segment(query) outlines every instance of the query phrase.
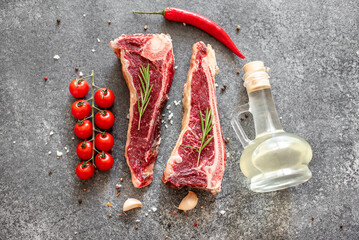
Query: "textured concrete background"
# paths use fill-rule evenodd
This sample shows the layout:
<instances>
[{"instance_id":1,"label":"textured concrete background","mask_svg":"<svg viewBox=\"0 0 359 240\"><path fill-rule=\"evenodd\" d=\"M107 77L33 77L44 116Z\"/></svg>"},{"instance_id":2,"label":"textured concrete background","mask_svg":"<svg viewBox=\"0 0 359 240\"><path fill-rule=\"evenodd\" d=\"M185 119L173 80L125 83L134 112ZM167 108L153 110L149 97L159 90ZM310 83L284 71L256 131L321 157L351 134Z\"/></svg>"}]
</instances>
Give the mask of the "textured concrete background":
<instances>
[{"instance_id":1,"label":"textured concrete background","mask_svg":"<svg viewBox=\"0 0 359 240\"><path fill-rule=\"evenodd\" d=\"M0 69L1 73L0 136L1 141L0 162L0 239L164 239L166 235L171 239L359 239L359 53L359 2L354 0L338 1L247 1L239 0L197 2L193 1L64 1L4 1L0 2ZM176 190L166 187L160 180L168 158L180 131L182 107L173 105L173 100L180 100L189 65L192 44L200 40L212 45L216 52L220 73L216 76L218 104L224 136L231 138L226 148L229 156L221 191L217 196L198 190L199 206L186 217L175 208L189 189ZM307 139L313 148L314 156L310 166L314 176L310 181L297 187L273 193L257 194L249 191L246 180L239 168L239 159L242 149L230 126L230 117L235 105L246 103L247 97L241 79L235 72L250 60L263 60L272 70L273 93L284 128ZM124 149L128 120L129 94L120 69L120 63L107 43L122 34L141 33L145 24L149 25L146 33L168 33L172 36L177 69L167 103L175 117L168 129L162 126L162 141L152 184L144 189L134 189L130 181L130 174L124 158ZM75 166L79 163L75 151L78 139L72 140L75 121L70 114L70 107L75 99L68 93L68 83L77 76L75 66L87 75L94 68L97 85L111 88L116 95L116 102L112 109L117 119L112 133L115 138L114 157L116 161L110 172L98 172L90 181L80 181L75 175ZM193 27L166 21L160 16L141 16L132 14L131 10L161 10L167 6L174 6L202 13L217 22L227 30L247 59L242 61L212 37ZM128 196L143 200L143 208L131 212L119 218L123 203ZM117 198L115 186L124 177L121 195ZM56 150L65 152L62 158L56 159ZM220 87L225 84L229 87L221 94ZM56 61L52 57L57 54L62 58ZM241 30L237 33L235 25L241 25ZM57 26L56 18L61 18L61 23ZM108 200L113 205L109 208L106 204ZM164 110L167 119L170 111ZM193 227L196 220L199 227Z\"/></svg>"}]
</instances>

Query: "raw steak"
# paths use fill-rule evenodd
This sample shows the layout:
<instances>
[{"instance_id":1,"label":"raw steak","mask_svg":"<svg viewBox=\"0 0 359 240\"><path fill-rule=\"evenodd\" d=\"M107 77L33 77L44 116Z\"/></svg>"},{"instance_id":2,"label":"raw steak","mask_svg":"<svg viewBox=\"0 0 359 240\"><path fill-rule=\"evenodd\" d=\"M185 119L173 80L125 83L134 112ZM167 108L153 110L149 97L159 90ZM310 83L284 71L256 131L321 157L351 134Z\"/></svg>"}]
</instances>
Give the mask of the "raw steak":
<instances>
[{"instance_id":1,"label":"raw steak","mask_svg":"<svg viewBox=\"0 0 359 240\"><path fill-rule=\"evenodd\" d=\"M206 46L203 42L199 42L193 45L193 53L187 81L184 87L183 100L184 114L182 122L182 129L179 138L173 151L167 163L162 179L163 182L170 187L179 188L186 186L208 190L214 194L220 191L222 179L226 162L226 155L223 138L218 115L217 102L215 92L215 84L214 75L218 72L218 68L216 64L215 53L210 45ZM195 149L190 148L182 145L191 146L197 148L201 146L202 131L200 115L201 110L204 119L207 108L212 109L213 121L213 129L208 133L207 139L214 135L213 138L201 153L198 168L197 163L198 154Z\"/></svg>"},{"instance_id":2,"label":"raw steak","mask_svg":"<svg viewBox=\"0 0 359 240\"><path fill-rule=\"evenodd\" d=\"M125 150L125 157L131 172L133 185L138 188L146 186L152 182L154 165L157 158L159 145L161 140L160 135L161 115L161 111L168 96L174 73L174 58L172 46L172 41L169 35L161 34L151 34L147 35L139 34L134 35L123 35L110 43L115 53L121 60L123 74L130 92L130 97L129 124L127 134L127 140ZM138 130L139 115L137 97L136 92L140 97L140 81L138 76L141 74L139 70L140 66L147 67L148 63L150 71L150 85L153 85L150 97L149 103L141 119L140 126L140 130Z\"/></svg>"}]
</instances>

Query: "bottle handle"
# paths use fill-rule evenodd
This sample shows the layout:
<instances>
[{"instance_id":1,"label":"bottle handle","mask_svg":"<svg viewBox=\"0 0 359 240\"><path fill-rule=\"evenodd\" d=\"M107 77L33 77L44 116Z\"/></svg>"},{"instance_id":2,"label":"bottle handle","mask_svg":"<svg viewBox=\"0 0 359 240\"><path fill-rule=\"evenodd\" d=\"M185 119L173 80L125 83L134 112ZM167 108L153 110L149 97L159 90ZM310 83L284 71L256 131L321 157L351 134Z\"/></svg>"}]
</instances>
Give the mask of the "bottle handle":
<instances>
[{"instance_id":1,"label":"bottle handle","mask_svg":"<svg viewBox=\"0 0 359 240\"><path fill-rule=\"evenodd\" d=\"M238 107L235 111L231 120L231 124L234 129L236 134L244 148L249 145L249 144L251 141L246 134L243 129L239 121L238 120L240 115L244 113L250 112L250 108L249 104L245 104Z\"/></svg>"}]
</instances>

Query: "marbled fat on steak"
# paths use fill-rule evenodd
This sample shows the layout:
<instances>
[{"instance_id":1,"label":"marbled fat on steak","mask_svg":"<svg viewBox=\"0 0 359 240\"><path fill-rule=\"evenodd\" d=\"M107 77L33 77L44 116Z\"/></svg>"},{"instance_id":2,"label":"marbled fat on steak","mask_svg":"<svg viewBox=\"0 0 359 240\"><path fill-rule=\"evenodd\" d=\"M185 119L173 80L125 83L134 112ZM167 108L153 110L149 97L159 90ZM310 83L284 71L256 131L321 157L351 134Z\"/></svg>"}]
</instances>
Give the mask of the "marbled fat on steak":
<instances>
[{"instance_id":1,"label":"marbled fat on steak","mask_svg":"<svg viewBox=\"0 0 359 240\"><path fill-rule=\"evenodd\" d=\"M151 34L147 35L139 34L134 35L123 35L110 43L115 53L121 60L123 74L130 92L130 104L129 117L130 115L125 152L125 157L131 172L133 185L137 188L147 186L152 182L154 165L157 158L160 139L161 111L168 96L174 73L174 58L171 39L169 35L161 34ZM140 81L138 76L140 75L140 66L147 67L148 63L150 71L150 85L153 85L150 97L149 103L141 119L140 130L138 130L139 113L136 92L140 97Z\"/></svg>"},{"instance_id":2,"label":"marbled fat on steak","mask_svg":"<svg viewBox=\"0 0 359 240\"><path fill-rule=\"evenodd\" d=\"M219 120L215 90L215 81L214 76L218 71L214 51L209 44L206 46L203 42L199 42L193 45L193 53L187 81L184 87L183 100L184 114L182 122L182 129L179 138L173 151L167 163L162 179L163 182L170 187L179 188L186 186L208 190L214 194L220 191L226 162L226 155L222 131ZM212 109L213 121L213 128L209 133L207 139L212 136L215 136L204 149L201 154L198 166L197 165L198 154L195 149L190 148L182 145L192 146L198 149L201 145L202 132L200 115L200 111L205 114L207 108Z\"/></svg>"}]
</instances>

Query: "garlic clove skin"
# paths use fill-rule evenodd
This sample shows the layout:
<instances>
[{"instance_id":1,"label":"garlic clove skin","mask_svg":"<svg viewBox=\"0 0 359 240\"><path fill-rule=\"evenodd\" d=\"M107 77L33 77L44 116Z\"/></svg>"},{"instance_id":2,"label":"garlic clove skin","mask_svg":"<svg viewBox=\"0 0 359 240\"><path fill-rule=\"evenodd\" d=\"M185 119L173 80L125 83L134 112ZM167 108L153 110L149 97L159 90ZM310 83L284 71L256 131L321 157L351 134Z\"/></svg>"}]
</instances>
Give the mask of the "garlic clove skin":
<instances>
[{"instance_id":1,"label":"garlic clove skin","mask_svg":"<svg viewBox=\"0 0 359 240\"><path fill-rule=\"evenodd\" d=\"M140 207L142 207L142 203L138 200L134 198L130 198L126 200L123 206L123 212L125 212L132 209Z\"/></svg>"},{"instance_id":2,"label":"garlic clove skin","mask_svg":"<svg viewBox=\"0 0 359 240\"><path fill-rule=\"evenodd\" d=\"M185 211L190 210L196 207L196 206L198 202L198 198L197 196L194 192L190 191L189 191L187 195L181 202L178 208L179 209Z\"/></svg>"}]
</instances>

